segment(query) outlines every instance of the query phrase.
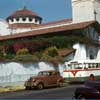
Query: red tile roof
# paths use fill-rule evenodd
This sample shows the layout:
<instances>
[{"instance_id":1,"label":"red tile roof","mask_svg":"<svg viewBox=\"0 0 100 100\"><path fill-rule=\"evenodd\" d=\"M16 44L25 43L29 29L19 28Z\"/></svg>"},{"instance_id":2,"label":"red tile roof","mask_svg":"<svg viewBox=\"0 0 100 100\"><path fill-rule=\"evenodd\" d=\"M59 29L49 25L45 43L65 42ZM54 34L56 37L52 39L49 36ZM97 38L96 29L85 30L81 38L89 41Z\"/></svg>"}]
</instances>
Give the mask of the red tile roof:
<instances>
[{"instance_id":1,"label":"red tile roof","mask_svg":"<svg viewBox=\"0 0 100 100\"><path fill-rule=\"evenodd\" d=\"M88 27L88 26L93 24L94 23L96 22L94 21L87 21L89 22L84 22L73 24L64 25L55 27L54 26L50 28L51 27L47 28L43 27L45 26L41 27L44 29L39 29L39 27L36 28L38 29L31 31L25 32L12 35L2 36L0 36L0 41L9 39L13 39L17 38L26 37L40 35L51 33L52 34L55 32L68 31L78 29L82 29Z\"/></svg>"},{"instance_id":2,"label":"red tile roof","mask_svg":"<svg viewBox=\"0 0 100 100\"><path fill-rule=\"evenodd\" d=\"M72 21L72 19L65 19L61 20L50 22L42 24L39 25L41 26L51 25L58 24L67 23L71 23Z\"/></svg>"},{"instance_id":3,"label":"red tile roof","mask_svg":"<svg viewBox=\"0 0 100 100\"><path fill-rule=\"evenodd\" d=\"M16 23L12 24L9 24L9 28L12 29L16 29L21 28L19 29L25 28L23 29L28 28L34 29L33 28L38 26L38 24L28 23Z\"/></svg>"},{"instance_id":4,"label":"red tile roof","mask_svg":"<svg viewBox=\"0 0 100 100\"><path fill-rule=\"evenodd\" d=\"M74 52L75 52L76 49L70 48L66 48L58 50L59 55L64 57Z\"/></svg>"},{"instance_id":5,"label":"red tile roof","mask_svg":"<svg viewBox=\"0 0 100 100\"><path fill-rule=\"evenodd\" d=\"M24 9L18 10L13 13L9 16L8 15L7 19L12 18L21 17L26 16L30 16L33 17L31 16L35 17L33 16L40 17L37 13L33 12L32 11L25 8Z\"/></svg>"}]
</instances>

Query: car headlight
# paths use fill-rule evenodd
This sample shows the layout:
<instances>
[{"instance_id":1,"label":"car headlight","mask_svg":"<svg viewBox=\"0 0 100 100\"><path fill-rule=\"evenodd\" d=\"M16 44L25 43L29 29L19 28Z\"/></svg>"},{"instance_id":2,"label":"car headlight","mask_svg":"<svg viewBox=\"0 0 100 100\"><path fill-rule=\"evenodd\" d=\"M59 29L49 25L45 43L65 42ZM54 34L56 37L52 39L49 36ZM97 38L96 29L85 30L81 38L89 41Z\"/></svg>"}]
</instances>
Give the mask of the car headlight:
<instances>
[{"instance_id":1,"label":"car headlight","mask_svg":"<svg viewBox=\"0 0 100 100\"><path fill-rule=\"evenodd\" d=\"M34 82L37 80L35 79L31 80Z\"/></svg>"}]
</instances>

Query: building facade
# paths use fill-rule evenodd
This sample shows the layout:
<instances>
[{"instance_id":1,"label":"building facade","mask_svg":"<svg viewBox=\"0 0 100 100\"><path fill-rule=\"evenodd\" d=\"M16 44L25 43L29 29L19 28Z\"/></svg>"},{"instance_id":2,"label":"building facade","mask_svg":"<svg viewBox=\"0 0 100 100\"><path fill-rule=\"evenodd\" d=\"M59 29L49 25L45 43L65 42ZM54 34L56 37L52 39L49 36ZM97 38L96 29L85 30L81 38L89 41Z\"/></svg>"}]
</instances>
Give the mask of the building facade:
<instances>
[{"instance_id":1,"label":"building facade","mask_svg":"<svg viewBox=\"0 0 100 100\"><path fill-rule=\"evenodd\" d=\"M98 21L100 24L100 16L99 18L100 14L100 9L99 11L100 7L100 0L72 0L72 9L73 21L76 22L80 22L94 20Z\"/></svg>"},{"instance_id":2,"label":"building facade","mask_svg":"<svg viewBox=\"0 0 100 100\"><path fill-rule=\"evenodd\" d=\"M19 41L27 40L27 39L31 41L33 39L41 38L42 36L43 40L50 38L59 36L60 38L64 37L65 39L66 40L70 38L70 41L62 42L65 44L70 43L72 42L73 44L68 52L66 52L64 61L66 62L73 61L92 61L92 60L100 62L100 16L100 10L99 12L100 4L100 0L72 0L72 15L73 15L72 19L66 19L58 21L45 23L42 23L42 18L37 14L29 10L25 7L23 9L15 11L14 13L7 17L6 21L0 20L0 29L3 29L1 30L0 31L0 43L4 45L10 41L11 39L11 42L14 41L17 43L17 47L19 45ZM27 65L13 62L3 63L3 61L0 65L0 68L2 72L0 75L0 77L6 78L5 79L4 83L6 80L10 82L16 82L16 80L15 80L17 77L17 81L24 81L27 77L28 75L37 74L34 72L37 72L41 70L48 69L56 69L60 70L61 74L63 72L64 66L60 64L58 66L60 67L56 68L53 65L42 62L37 63L33 64L33 63ZM26 46L33 47L38 45L35 43L30 44L32 45L28 44L23 46L23 43L21 47L22 48L28 47ZM12 50L15 44L11 45L9 46L11 46L10 50ZM73 41L72 41L74 36L75 38L74 44ZM42 44L42 46L45 46L49 44L47 44ZM20 77L21 75L22 77L20 80L18 77ZM10 78L6 76L10 76L11 80L8 79ZM15 70L19 70L20 68L20 72ZM6 70L8 70L8 73L6 73ZM5 49L5 47L3 50L4 53ZM13 78L13 74L14 76L16 78ZM3 82L3 78L2 80L0 82ZM38 43L42 43L42 40L41 42ZM38 68L35 67L38 66ZM77 39L78 36L78 41Z\"/></svg>"},{"instance_id":3,"label":"building facade","mask_svg":"<svg viewBox=\"0 0 100 100\"><path fill-rule=\"evenodd\" d=\"M100 17L99 19L100 13L99 9L100 7L100 1L98 0L72 0L72 15L73 15L72 19L68 19L52 22L46 23L42 23L42 17L41 17L36 13L29 10L25 7L22 9L16 11L10 15L6 18L6 21L0 21L2 22L1 26L2 28L3 26L5 31L1 31L0 33L2 33L1 35L9 34L9 36L10 37L6 36L1 37L1 41L6 40L20 38L25 38L33 36L33 37L36 36L40 35L44 36L45 34L49 35L51 32L51 34L56 32L56 33L61 31L61 33L65 30L68 35L68 31L73 31L73 35L74 34L76 33L72 30L79 30L83 31L79 34L82 34L87 37L87 38L91 40L91 43L94 45L90 45L86 46L84 43L85 55L85 57L82 56L81 51L81 50L83 47L81 49L81 44L78 43L78 47L73 45L74 48L75 46L76 52L80 52L79 53L74 55L78 55L78 56L76 57L74 57L71 58L77 60L78 58L76 58L79 56L79 57L79 60L81 56L81 58L86 60L92 59L90 58L94 59L98 58L99 47L100 37L100 31L99 27ZM76 43L75 44L76 46Z\"/></svg>"}]
</instances>

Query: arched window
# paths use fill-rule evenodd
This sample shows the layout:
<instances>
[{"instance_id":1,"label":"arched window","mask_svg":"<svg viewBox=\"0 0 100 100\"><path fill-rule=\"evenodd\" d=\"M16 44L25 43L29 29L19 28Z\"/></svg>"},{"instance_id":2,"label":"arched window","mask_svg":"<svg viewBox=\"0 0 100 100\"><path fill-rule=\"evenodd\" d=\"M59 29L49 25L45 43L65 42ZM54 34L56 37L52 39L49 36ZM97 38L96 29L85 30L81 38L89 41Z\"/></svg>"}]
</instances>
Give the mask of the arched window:
<instances>
[{"instance_id":1,"label":"arched window","mask_svg":"<svg viewBox=\"0 0 100 100\"><path fill-rule=\"evenodd\" d=\"M93 50L88 51L90 52L90 59L94 59L94 54Z\"/></svg>"},{"instance_id":2,"label":"arched window","mask_svg":"<svg viewBox=\"0 0 100 100\"><path fill-rule=\"evenodd\" d=\"M35 19L36 24L38 21L38 19Z\"/></svg>"},{"instance_id":3,"label":"arched window","mask_svg":"<svg viewBox=\"0 0 100 100\"><path fill-rule=\"evenodd\" d=\"M32 20L32 18L29 18L30 23Z\"/></svg>"},{"instance_id":4,"label":"arched window","mask_svg":"<svg viewBox=\"0 0 100 100\"><path fill-rule=\"evenodd\" d=\"M12 22L15 20L11 19Z\"/></svg>"},{"instance_id":5,"label":"arched window","mask_svg":"<svg viewBox=\"0 0 100 100\"><path fill-rule=\"evenodd\" d=\"M90 55L90 59L94 59L94 57L91 53Z\"/></svg>"},{"instance_id":6,"label":"arched window","mask_svg":"<svg viewBox=\"0 0 100 100\"><path fill-rule=\"evenodd\" d=\"M26 21L26 18L21 19L24 21Z\"/></svg>"},{"instance_id":7,"label":"arched window","mask_svg":"<svg viewBox=\"0 0 100 100\"><path fill-rule=\"evenodd\" d=\"M16 18L16 21L19 21L19 18Z\"/></svg>"}]
</instances>

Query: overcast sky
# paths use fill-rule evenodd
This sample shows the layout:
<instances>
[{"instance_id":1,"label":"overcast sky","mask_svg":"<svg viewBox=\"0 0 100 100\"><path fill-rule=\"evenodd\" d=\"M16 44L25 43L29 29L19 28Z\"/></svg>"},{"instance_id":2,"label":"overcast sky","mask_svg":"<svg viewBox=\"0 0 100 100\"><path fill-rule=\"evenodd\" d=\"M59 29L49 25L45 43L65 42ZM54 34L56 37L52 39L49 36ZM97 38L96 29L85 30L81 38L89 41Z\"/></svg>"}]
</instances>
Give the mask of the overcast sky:
<instances>
[{"instance_id":1,"label":"overcast sky","mask_svg":"<svg viewBox=\"0 0 100 100\"><path fill-rule=\"evenodd\" d=\"M24 5L25 7L26 5L26 7L34 12L38 13L38 15L39 15L43 18L43 22L49 22L53 21L60 20L68 18L71 18L72 11L71 10L71 0L0 0L0 18L4 19L14 12L15 11L19 9L22 9Z\"/></svg>"}]
</instances>

